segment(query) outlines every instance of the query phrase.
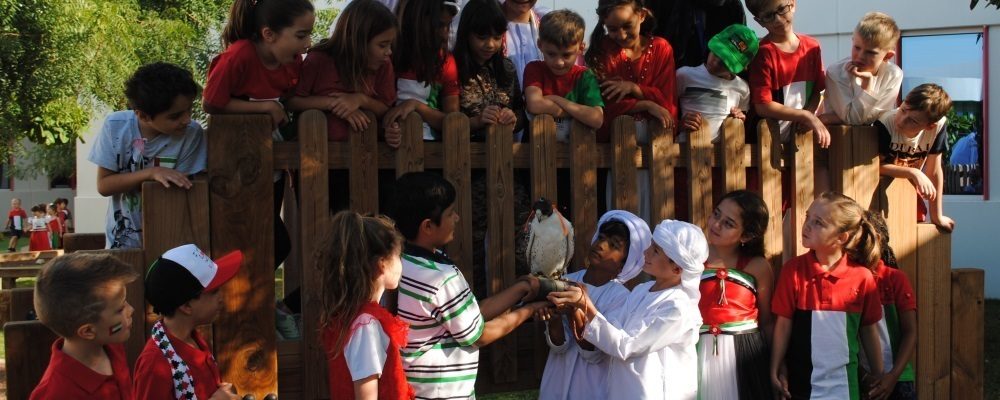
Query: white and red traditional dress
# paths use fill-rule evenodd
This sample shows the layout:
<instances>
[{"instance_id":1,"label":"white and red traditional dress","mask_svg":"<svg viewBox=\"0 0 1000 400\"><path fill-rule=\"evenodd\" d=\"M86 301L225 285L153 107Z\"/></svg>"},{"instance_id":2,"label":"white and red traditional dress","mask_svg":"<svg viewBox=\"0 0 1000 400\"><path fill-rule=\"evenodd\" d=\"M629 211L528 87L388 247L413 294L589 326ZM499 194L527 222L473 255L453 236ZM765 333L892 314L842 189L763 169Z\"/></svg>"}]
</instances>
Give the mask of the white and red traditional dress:
<instances>
[{"instance_id":1,"label":"white and red traditional dress","mask_svg":"<svg viewBox=\"0 0 1000 400\"><path fill-rule=\"evenodd\" d=\"M768 375L769 361L769 350L764 337L758 326L758 313L756 279L750 274L742 271L751 259L740 257L735 269L721 268L706 268L701 276L699 306L703 321L698 347L699 372L698 393L700 399L768 399L773 397Z\"/></svg>"}]
</instances>

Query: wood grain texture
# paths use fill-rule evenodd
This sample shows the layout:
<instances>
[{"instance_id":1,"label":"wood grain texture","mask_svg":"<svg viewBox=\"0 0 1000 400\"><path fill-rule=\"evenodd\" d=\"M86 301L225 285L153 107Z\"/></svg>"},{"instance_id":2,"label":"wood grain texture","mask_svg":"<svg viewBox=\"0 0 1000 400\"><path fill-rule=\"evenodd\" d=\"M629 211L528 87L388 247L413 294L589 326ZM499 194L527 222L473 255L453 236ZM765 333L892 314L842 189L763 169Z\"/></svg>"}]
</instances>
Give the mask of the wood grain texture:
<instances>
[{"instance_id":1,"label":"wood grain texture","mask_svg":"<svg viewBox=\"0 0 1000 400\"><path fill-rule=\"evenodd\" d=\"M722 149L721 156L716 158L715 165L722 170L722 180L723 194L737 190L746 189L746 168L749 164L744 156L747 149L745 142L744 121L734 118L725 118L718 142L714 146Z\"/></svg>"},{"instance_id":2,"label":"wood grain texture","mask_svg":"<svg viewBox=\"0 0 1000 400\"><path fill-rule=\"evenodd\" d=\"M570 181L572 201L572 220L576 237L575 250L574 254L581 255L574 258L573 265L574 270L582 269L584 262L584 255L589 253L590 241L596 231L597 215L597 168L593 160L594 150L596 146L596 137L593 130L575 120L570 130Z\"/></svg>"},{"instance_id":3,"label":"wood grain texture","mask_svg":"<svg viewBox=\"0 0 1000 400\"><path fill-rule=\"evenodd\" d=\"M63 236L63 248L66 253L71 253L80 250L93 250L104 249L106 246L106 238L105 233L68 233Z\"/></svg>"},{"instance_id":4,"label":"wood grain texture","mask_svg":"<svg viewBox=\"0 0 1000 400\"><path fill-rule=\"evenodd\" d=\"M276 333L275 329L273 183L271 123L267 115L214 115L210 117L208 132L208 170L210 197L212 257L218 257L237 249L244 251L244 261L239 273L221 288L224 309L215 322L216 356L219 363L223 381L232 382L240 394L253 394L259 399L270 393L277 393L277 376Z\"/></svg>"},{"instance_id":5,"label":"wood grain texture","mask_svg":"<svg viewBox=\"0 0 1000 400\"><path fill-rule=\"evenodd\" d=\"M984 395L984 372L985 368L984 345L985 336L984 327L984 284L985 274L983 269L960 268L951 270L951 388L950 399L982 399Z\"/></svg>"},{"instance_id":6,"label":"wood grain texture","mask_svg":"<svg viewBox=\"0 0 1000 400\"><path fill-rule=\"evenodd\" d=\"M641 154L637 145L635 122L631 116L620 116L612 122L613 161L611 174L612 178L612 207L638 214L639 204L637 182L637 170L634 160L637 153Z\"/></svg>"},{"instance_id":7,"label":"wood grain texture","mask_svg":"<svg viewBox=\"0 0 1000 400\"><path fill-rule=\"evenodd\" d=\"M553 118L548 115L538 115L531 121L531 136L530 140L531 150L531 182L532 186L531 197L532 202L542 197L553 203L558 204L562 203L564 199L557 199L556 180L556 162L555 158L556 138L556 127Z\"/></svg>"},{"instance_id":8,"label":"wood grain texture","mask_svg":"<svg viewBox=\"0 0 1000 400\"><path fill-rule=\"evenodd\" d=\"M688 149L689 156L687 165L689 180L688 202L690 209L690 222L697 226L704 228L713 209L713 189L712 174L714 146L711 142L711 134L708 130L707 124L703 124L699 131L690 133L685 145Z\"/></svg>"},{"instance_id":9,"label":"wood grain texture","mask_svg":"<svg viewBox=\"0 0 1000 400\"><path fill-rule=\"evenodd\" d=\"M762 190L761 194L768 209L769 215L768 227L765 236L765 253L773 268L776 277L786 259L783 245L784 229L782 218L781 166L780 137L777 124L773 121L763 120L759 123L758 131L760 145L753 147L755 158L759 159L759 168ZM788 258L795 256L791 254Z\"/></svg>"},{"instance_id":10,"label":"wood grain texture","mask_svg":"<svg viewBox=\"0 0 1000 400\"><path fill-rule=\"evenodd\" d=\"M511 161L512 135L513 125L494 125L489 128L487 140L490 149L487 172L488 222L487 232L488 238L487 261L488 268L487 287L491 296L514 284L514 215L513 192L513 169ZM490 345L489 360L493 367L493 380L497 383L508 383L516 380L516 376L509 372L518 370L518 360L516 355L517 339L515 335L509 335Z\"/></svg>"},{"instance_id":11,"label":"wood grain texture","mask_svg":"<svg viewBox=\"0 0 1000 400\"><path fill-rule=\"evenodd\" d=\"M454 238L447 248L449 256L455 261L468 282L473 282L473 263L472 232L473 228L470 156L469 120L464 114L456 112L448 114L444 122L444 146L450 150L444 153L444 176L456 187L456 197L454 208L460 217L456 227Z\"/></svg>"},{"instance_id":12,"label":"wood grain texture","mask_svg":"<svg viewBox=\"0 0 1000 400\"><path fill-rule=\"evenodd\" d=\"M415 112L411 112L406 118L403 125L402 140L400 145L396 152L396 162L395 166L397 177L409 172L423 171L425 155L424 153L423 122L419 114Z\"/></svg>"},{"instance_id":13,"label":"wood grain texture","mask_svg":"<svg viewBox=\"0 0 1000 400\"><path fill-rule=\"evenodd\" d=\"M835 125L828 127L831 137L831 145L828 152L829 156L828 172L830 176L831 186L830 190L841 193L856 200L863 207L871 207L873 195L878 184L878 135L873 127Z\"/></svg>"},{"instance_id":14,"label":"wood grain texture","mask_svg":"<svg viewBox=\"0 0 1000 400\"><path fill-rule=\"evenodd\" d=\"M368 130L361 132L352 132L349 137L349 164L350 208L360 213L378 213L378 161L377 153L378 149L377 134L377 128L374 124L370 124ZM368 117L373 119L374 115L369 113Z\"/></svg>"},{"instance_id":15,"label":"wood grain texture","mask_svg":"<svg viewBox=\"0 0 1000 400\"><path fill-rule=\"evenodd\" d=\"M650 186L650 218L654 224L669 218L673 219L676 215L675 189L675 169L671 161L678 157L680 150L674 140L675 132L673 128L664 129L660 124L650 124L650 165L649 170Z\"/></svg>"},{"instance_id":16,"label":"wood grain texture","mask_svg":"<svg viewBox=\"0 0 1000 400\"><path fill-rule=\"evenodd\" d=\"M793 256L805 253L807 249L802 245L801 234L806 217L806 212L814 199L814 153L815 145L813 132L809 131L804 133L794 134L794 142L786 143L786 161L787 169L783 172L792 174L791 181L792 188L788 218L790 225L785 237L786 243L794 252Z\"/></svg>"},{"instance_id":17,"label":"wood grain texture","mask_svg":"<svg viewBox=\"0 0 1000 400\"><path fill-rule=\"evenodd\" d=\"M52 343L57 338L56 334L43 325L39 321L21 321L11 322L4 325L4 330L6 358L6 396L10 399L28 399L31 392L36 387L49 363Z\"/></svg>"},{"instance_id":18,"label":"wood grain texture","mask_svg":"<svg viewBox=\"0 0 1000 400\"><path fill-rule=\"evenodd\" d=\"M918 270L917 293L918 335L917 356L919 360L916 372L919 397L931 399L944 399L950 397L951 365L951 310L948 305L951 301L951 235L939 233L933 224L916 224L918 244L917 250Z\"/></svg>"}]
</instances>

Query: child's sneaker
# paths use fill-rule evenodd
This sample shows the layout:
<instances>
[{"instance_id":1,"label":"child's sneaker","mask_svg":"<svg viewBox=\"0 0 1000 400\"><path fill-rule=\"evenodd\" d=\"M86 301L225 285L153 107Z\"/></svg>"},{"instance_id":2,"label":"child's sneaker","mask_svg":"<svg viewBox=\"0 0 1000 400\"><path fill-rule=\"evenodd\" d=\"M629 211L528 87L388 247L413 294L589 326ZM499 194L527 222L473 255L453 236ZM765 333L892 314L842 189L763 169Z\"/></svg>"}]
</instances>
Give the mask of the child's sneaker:
<instances>
[{"instance_id":1,"label":"child's sneaker","mask_svg":"<svg viewBox=\"0 0 1000 400\"><path fill-rule=\"evenodd\" d=\"M275 318L277 331L283 340L299 340L301 336L297 325L293 316L278 308L276 308L276 313Z\"/></svg>"}]
</instances>

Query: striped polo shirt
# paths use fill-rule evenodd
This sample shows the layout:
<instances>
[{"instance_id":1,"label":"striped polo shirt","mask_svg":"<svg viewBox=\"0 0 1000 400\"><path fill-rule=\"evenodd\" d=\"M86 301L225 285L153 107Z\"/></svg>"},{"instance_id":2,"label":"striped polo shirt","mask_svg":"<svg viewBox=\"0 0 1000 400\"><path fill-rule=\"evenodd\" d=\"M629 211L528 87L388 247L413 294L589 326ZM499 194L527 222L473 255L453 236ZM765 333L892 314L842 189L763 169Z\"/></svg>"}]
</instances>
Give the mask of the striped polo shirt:
<instances>
[{"instance_id":1,"label":"striped polo shirt","mask_svg":"<svg viewBox=\"0 0 1000 400\"><path fill-rule=\"evenodd\" d=\"M883 317L879 322L879 334L885 373L890 372L894 367L894 360L899 351L900 342L902 338L900 315L906 311L916 311L916 298L908 278L904 272L898 269L887 266L880 262L875 277L883 308ZM915 378L912 364L908 362L898 380L900 382L912 382Z\"/></svg>"},{"instance_id":2,"label":"striped polo shirt","mask_svg":"<svg viewBox=\"0 0 1000 400\"><path fill-rule=\"evenodd\" d=\"M788 372L789 389L794 399L859 399L858 353L860 347L859 328L877 323L882 317L882 307L874 277L868 268L850 261L846 254L828 270L823 270L813 251L787 261L781 271L772 301L772 312L793 322L785 359Z\"/></svg>"},{"instance_id":3,"label":"striped polo shirt","mask_svg":"<svg viewBox=\"0 0 1000 400\"><path fill-rule=\"evenodd\" d=\"M433 252L408 243L402 255L402 275L399 286L398 307L398 316L410 326L406 347L401 349L402 363L408 381L414 389L417 399L466 399L475 397L474 388L478 370L479 353L474 344L482 334L485 323L476 300L463 275L450 259L440 252Z\"/></svg>"}]
</instances>

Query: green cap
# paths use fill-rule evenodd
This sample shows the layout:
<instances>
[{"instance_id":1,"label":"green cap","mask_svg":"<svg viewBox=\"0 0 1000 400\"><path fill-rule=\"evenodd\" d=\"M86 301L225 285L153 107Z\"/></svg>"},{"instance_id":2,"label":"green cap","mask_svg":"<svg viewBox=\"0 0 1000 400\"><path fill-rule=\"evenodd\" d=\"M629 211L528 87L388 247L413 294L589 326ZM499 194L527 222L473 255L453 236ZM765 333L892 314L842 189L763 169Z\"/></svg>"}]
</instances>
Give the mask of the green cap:
<instances>
[{"instance_id":1,"label":"green cap","mask_svg":"<svg viewBox=\"0 0 1000 400\"><path fill-rule=\"evenodd\" d=\"M733 74L738 74L743 71L747 67L758 51L759 43L758 39L755 33L745 25L741 24L733 24L711 38L708 43L709 50L717 56Z\"/></svg>"}]
</instances>

